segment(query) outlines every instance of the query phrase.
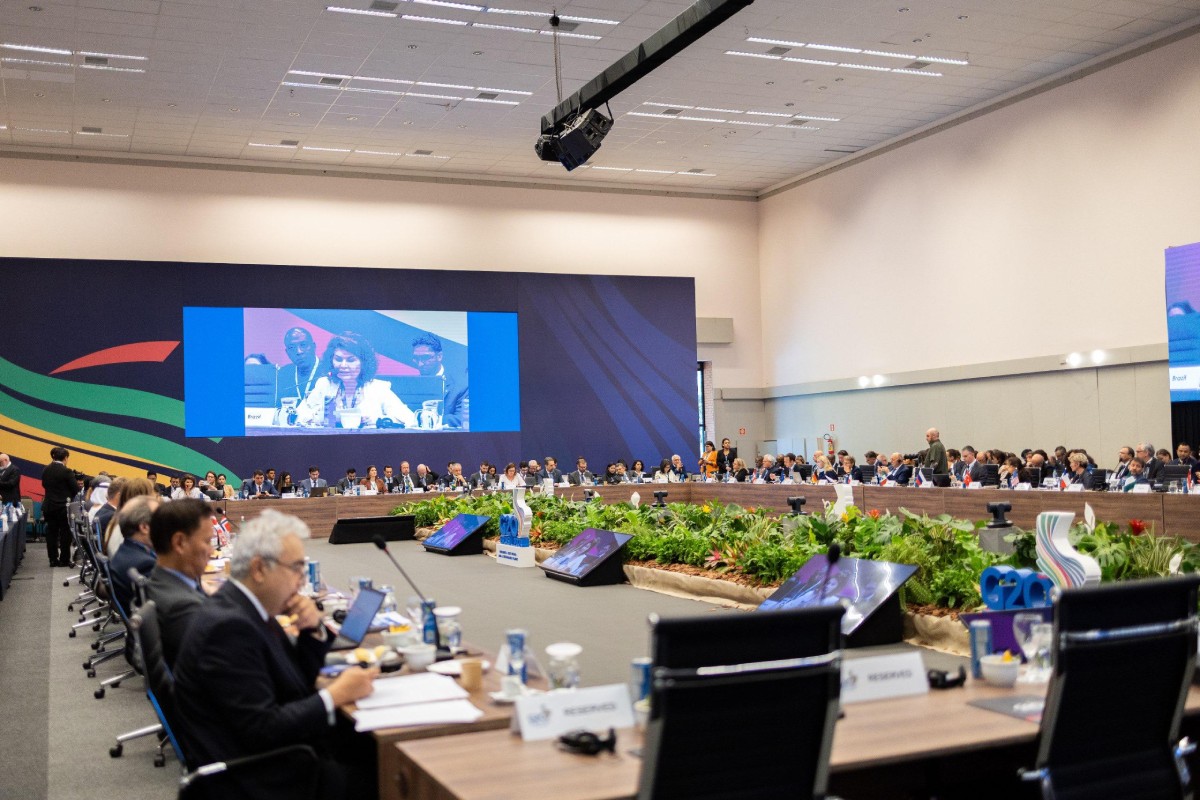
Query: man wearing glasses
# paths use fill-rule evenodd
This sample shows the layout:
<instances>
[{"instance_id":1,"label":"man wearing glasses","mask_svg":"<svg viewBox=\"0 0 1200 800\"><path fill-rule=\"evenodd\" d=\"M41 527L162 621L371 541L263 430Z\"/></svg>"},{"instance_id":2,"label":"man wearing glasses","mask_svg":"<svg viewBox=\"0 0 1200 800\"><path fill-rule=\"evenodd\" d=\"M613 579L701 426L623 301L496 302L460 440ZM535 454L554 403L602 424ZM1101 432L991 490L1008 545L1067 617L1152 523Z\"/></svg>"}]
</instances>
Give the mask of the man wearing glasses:
<instances>
[{"instance_id":1,"label":"man wearing glasses","mask_svg":"<svg viewBox=\"0 0 1200 800\"><path fill-rule=\"evenodd\" d=\"M442 424L446 427L463 427L462 417L463 403L468 391L466 376L448 368L443 361L443 346L439 337L427 333L413 340L412 345L412 354L413 362L421 375L429 377L435 376L443 379L443 399Z\"/></svg>"},{"instance_id":2,"label":"man wearing glasses","mask_svg":"<svg viewBox=\"0 0 1200 800\"><path fill-rule=\"evenodd\" d=\"M370 741L359 740L343 719L339 725L336 707L369 696L377 670L349 667L320 692L313 685L334 638L324 625L321 613L311 599L299 593L307 575L303 540L309 537L308 527L297 518L268 509L243 526L231 561L231 578L194 616L177 658L175 697L190 758L201 764L234 759L297 744L311 745L319 758L319 797L376 797L374 753ZM262 769L238 774L236 796L276 799L308 791L303 770L268 761ZM286 617L289 633L278 618Z\"/></svg>"}]
</instances>

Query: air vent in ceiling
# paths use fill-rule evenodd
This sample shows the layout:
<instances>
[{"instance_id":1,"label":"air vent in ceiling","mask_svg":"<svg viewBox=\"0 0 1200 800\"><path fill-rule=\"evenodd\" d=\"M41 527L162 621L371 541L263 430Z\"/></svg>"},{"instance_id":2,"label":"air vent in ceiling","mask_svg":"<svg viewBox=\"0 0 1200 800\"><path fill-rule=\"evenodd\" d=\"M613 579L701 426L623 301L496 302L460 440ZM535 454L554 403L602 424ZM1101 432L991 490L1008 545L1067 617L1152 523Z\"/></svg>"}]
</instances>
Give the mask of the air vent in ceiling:
<instances>
[{"instance_id":1,"label":"air vent in ceiling","mask_svg":"<svg viewBox=\"0 0 1200 800\"><path fill-rule=\"evenodd\" d=\"M98 134L102 133L102 128L97 126L81 126L81 132L91 134Z\"/></svg>"},{"instance_id":2,"label":"air vent in ceiling","mask_svg":"<svg viewBox=\"0 0 1200 800\"><path fill-rule=\"evenodd\" d=\"M477 95L477 99L489 100L493 100L498 98L498 94L494 92L481 92Z\"/></svg>"},{"instance_id":3,"label":"air vent in ceiling","mask_svg":"<svg viewBox=\"0 0 1200 800\"><path fill-rule=\"evenodd\" d=\"M423 156L428 156L433 154L433 151L429 150L421 149L412 151L414 155Z\"/></svg>"},{"instance_id":4,"label":"air vent in ceiling","mask_svg":"<svg viewBox=\"0 0 1200 800\"><path fill-rule=\"evenodd\" d=\"M560 31L565 32L573 32L579 27L579 23L561 20L559 26Z\"/></svg>"},{"instance_id":5,"label":"air vent in ceiling","mask_svg":"<svg viewBox=\"0 0 1200 800\"><path fill-rule=\"evenodd\" d=\"M98 56L84 56L84 64L94 66L107 66L109 63L109 58Z\"/></svg>"},{"instance_id":6,"label":"air vent in ceiling","mask_svg":"<svg viewBox=\"0 0 1200 800\"><path fill-rule=\"evenodd\" d=\"M918 70L930 66L931 62L920 60L916 60L904 66L903 69Z\"/></svg>"},{"instance_id":7,"label":"air vent in ceiling","mask_svg":"<svg viewBox=\"0 0 1200 800\"><path fill-rule=\"evenodd\" d=\"M320 85L329 86L341 86L344 79L332 77L323 77L319 81Z\"/></svg>"},{"instance_id":8,"label":"air vent in ceiling","mask_svg":"<svg viewBox=\"0 0 1200 800\"><path fill-rule=\"evenodd\" d=\"M825 152L844 154L851 154L857 152L862 148L847 146L839 146L841 147L830 148L826 148Z\"/></svg>"},{"instance_id":9,"label":"air vent in ceiling","mask_svg":"<svg viewBox=\"0 0 1200 800\"><path fill-rule=\"evenodd\" d=\"M280 145L284 146L293 147L299 146L300 143L299 140L289 139L285 139L280 141Z\"/></svg>"},{"instance_id":10,"label":"air vent in ceiling","mask_svg":"<svg viewBox=\"0 0 1200 800\"><path fill-rule=\"evenodd\" d=\"M781 56L786 54L790 52L791 48L787 47L779 46L775 46L766 51L767 54L772 55L776 55Z\"/></svg>"},{"instance_id":11,"label":"air vent in ceiling","mask_svg":"<svg viewBox=\"0 0 1200 800\"><path fill-rule=\"evenodd\" d=\"M701 174L706 172L706 168L693 168L686 171L688 173L697 174Z\"/></svg>"},{"instance_id":12,"label":"air vent in ceiling","mask_svg":"<svg viewBox=\"0 0 1200 800\"><path fill-rule=\"evenodd\" d=\"M399 4L398 2L389 2L386 0L374 0L369 7L370 10L389 12L393 12L398 8Z\"/></svg>"},{"instance_id":13,"label":"air vent in ceiling","mask_svg":"<svg viewBox=\"0 0 1200 800\"><path fill-rule=\"evenodd\" d=\"M801 119L792 119L786 124L796 126L801 126L809 124L809 120Z\"/></svg>"},{"instance_id":14,"label":"air vent in ceiling","mask_svg":"<svg viewBox=\"0 0 1200 800\"><path fill-rule=\"evenodd\" d=\"M661 112L665 115L677 115L682 114L682 109L668 108Z\"/></svg>"}]
</instances>

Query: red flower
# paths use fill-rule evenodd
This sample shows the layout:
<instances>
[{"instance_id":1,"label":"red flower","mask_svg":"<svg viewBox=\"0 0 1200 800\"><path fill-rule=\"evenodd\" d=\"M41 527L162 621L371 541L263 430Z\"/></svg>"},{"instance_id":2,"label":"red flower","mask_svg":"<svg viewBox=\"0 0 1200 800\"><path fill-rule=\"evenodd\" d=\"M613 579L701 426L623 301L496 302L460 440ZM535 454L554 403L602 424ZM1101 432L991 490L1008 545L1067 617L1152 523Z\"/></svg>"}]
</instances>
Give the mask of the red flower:
<instances>
[{"instance_id":1,"label":"red flower","mask_svg":"<svg viewBox=\"0 0 1200 800\"><path fill-rule=\"evenodd\" d=\"M1143 520L1137 519L1131 519L1129 522L1129 526L1133 535L1138 536L1144 534L1147 529L1147 525Z\"/></svg>"},{"instance_id":2,"label":"red flower","mask_svg":"<svg viewBox=\"0 0 1200 800\"><path fill-rule=\"evenodd\" d=\"M868 516L872 519L879 519L882 513L877 509L872 509L868 512Z\"/></svg>"}]
</instances>

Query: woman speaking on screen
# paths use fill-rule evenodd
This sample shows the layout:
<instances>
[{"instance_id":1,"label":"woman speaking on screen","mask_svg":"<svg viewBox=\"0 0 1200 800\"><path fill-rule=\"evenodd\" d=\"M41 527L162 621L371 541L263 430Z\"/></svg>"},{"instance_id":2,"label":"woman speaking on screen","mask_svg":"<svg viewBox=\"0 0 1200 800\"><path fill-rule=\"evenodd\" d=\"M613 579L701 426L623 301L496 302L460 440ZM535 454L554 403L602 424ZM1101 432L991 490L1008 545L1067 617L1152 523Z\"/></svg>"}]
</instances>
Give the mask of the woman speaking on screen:
<instances>
[{"instance_id":1,"label":"woman speaking on screen","mask_svg":"<svg viewBox=\"0 0 1200 800\"><path fill-rule=\"evenodd\" d=\"M378 366L374 348L366 338L353 332L345 332L330 339L318 367L319 380L298 408L298 424L307 426L351 429L376 427L382 417L408 428L417 428L417 417L394 393L389 382L375 378Z\"/></svg>"}]
</instances>

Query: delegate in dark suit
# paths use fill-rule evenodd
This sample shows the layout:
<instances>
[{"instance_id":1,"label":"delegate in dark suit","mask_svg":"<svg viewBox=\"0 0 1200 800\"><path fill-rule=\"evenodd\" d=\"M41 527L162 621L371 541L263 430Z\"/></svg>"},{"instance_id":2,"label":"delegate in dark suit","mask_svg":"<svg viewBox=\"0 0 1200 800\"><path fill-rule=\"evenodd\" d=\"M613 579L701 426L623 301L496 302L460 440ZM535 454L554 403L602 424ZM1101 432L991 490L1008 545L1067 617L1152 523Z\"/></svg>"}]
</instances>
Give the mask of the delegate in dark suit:
<instances>
[{"instance_id":1,"label":"delegate in dark suit","mask_svg":"<svg viewBox=\"0 0 1200 800\"><path fill-rule=\"evenodd\" d=\"M177 659L175 700L184 723L184 746L195 763L209 763L267 751L295 743L311 744L320 756L328 754L331 729L324 703L313 686L333 638L329 635L323 643L307 633L299 636L294 646L274 618L263 620L253 602L231 579L194 615ZM273 800L303 791L306 787L297 785L297 776L283 769L260 772L240 785L241 796L263 800ZM336 763L323 759L323 777L335 786L340 786Z\"/></svg>"},{"instance_id":2,"label":"delegate in dark suit","mask_svg":"<svg viewBox=\"0 0 1200 800\"><path fill-rule=\"evenodd\" d=\"M131 567L143 576L151 573L157 561L153 548L146 544L130 538L125 538L109 563L114 598L127 614L131 613L131 602L133 595L133 587L128 574Z\"/></svg>"},{"instance_id":3,"label":"delegate in dark suit","mask_svg":"<svg viewBox=\"0 0 1200 800\"><path fill-rule=\"evenodd\" d=\"M180 573L165 568L160 565L152 571L145 587L147 598L155 602L162 641L164 657L168 665L174 668L178 654L193 616L207 598L197 583L192 582Z\"/></svg>"},{"instance_id":4,"label":"delegate in dark suit","mask_svg":"<svg viewBox=\"0 0 1200 800\"><path fill-rule=\"evenodd\" d=\"M969 476L972 483L981 482L985 475L984 465L980 461L976 460L969 465L964 471L964 483L966 476Z\"/></svg>"},{"instance_id":5,"label":"delegate in dark suit","mask_svg":"<svg viewBox=\"0 0 1200 800\"><path fill-rule=\"evenodd\" d=\"M912 467L905 464L901 464L890 471L887 477L888 481L900 485L908 485L912 477Z\"/></svg>"},{"instance_id":6,"label":"delegate in dark suit","mask_svg":"<svg viewBox=\"0 0 1200 800\"><path fill-rule=\"evenodd\" d=\"M46 524L46 537L49 560L51 565L70 565L70 553L73 541L68 522L67 505L77 490L77 486L74 474L64 463L69 454L65 448L56 447L51 450L52 463L43 469L41 482L44 490L43 513Z\"/></svg>"},{"instance_id":7,"label":"delegate in dark suit","mask_svg":"<svg viewBox=\"0 0 1200 800\"><path fill-rule=\"evenodd\" d=\"M20 502L20 470L9 460L0 470L0 503L11 503L16 504Z\"/></svg>"}]
</instances>

